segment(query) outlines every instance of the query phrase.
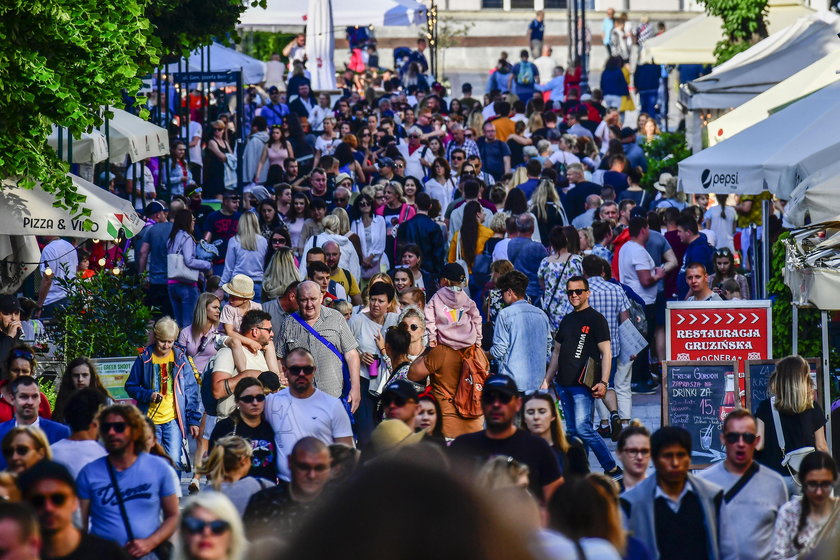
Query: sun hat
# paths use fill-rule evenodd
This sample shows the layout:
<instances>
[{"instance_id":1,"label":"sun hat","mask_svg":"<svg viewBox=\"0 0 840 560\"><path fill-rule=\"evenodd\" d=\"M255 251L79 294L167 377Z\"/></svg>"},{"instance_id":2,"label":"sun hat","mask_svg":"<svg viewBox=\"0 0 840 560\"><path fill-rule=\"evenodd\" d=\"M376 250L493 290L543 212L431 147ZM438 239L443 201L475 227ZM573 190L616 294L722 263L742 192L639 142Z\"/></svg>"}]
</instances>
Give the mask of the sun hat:
<instances>
[{"instance_id":1,"label":"sun hat","mask_svg":"<svg viewBox=\"0 0 840 560\"><path fill-rule=\"evenodd\" d=\"M255 296L254 287L254 281L249 277L242 274L236 274L231 280L231 281L222 285L222 289L230 295L246 299L251 299Z\"/></svg>"}]
</instances>

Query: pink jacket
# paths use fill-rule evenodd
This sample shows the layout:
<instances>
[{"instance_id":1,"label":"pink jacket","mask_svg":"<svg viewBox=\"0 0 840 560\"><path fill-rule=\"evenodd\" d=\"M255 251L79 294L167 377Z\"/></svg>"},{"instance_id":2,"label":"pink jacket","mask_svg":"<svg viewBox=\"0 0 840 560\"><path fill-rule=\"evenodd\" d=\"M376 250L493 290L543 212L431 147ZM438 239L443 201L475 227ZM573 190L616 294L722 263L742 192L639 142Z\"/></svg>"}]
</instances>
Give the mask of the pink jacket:
<instances>
[{"instance_id":1,"label":"pink jacket","mask_svg":"<svg viewBox=\"0 0 840 560\"><path fill-rule=\"evenodd\" d=\"M476 304L464 291L456 292L443 286L435 294L427 304L425 310L426 327L430 340L457 350L461 350L473 345L481 345L482 335L482 319Z\"/></svg>"}]
</instances>

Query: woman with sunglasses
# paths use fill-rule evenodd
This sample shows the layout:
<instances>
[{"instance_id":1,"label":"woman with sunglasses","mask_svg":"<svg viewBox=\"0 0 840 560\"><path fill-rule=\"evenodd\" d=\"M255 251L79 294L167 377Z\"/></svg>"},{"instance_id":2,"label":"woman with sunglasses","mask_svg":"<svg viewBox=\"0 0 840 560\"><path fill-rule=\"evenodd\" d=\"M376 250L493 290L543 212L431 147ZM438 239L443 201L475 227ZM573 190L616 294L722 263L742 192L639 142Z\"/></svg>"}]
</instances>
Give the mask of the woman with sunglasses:
<instances>
[{"instance_id":1,"label":"woman with sunglasses","mask_svg":"<svg viewBox=\"0 0 840 560\"><path fill-rule=\"evenodd\" d=\"M4 436L0 445L6 464L6 470L17 475L44 459L52 460L52 453L47 436L39 427L31 426L15 426Z\"/></svg>"},{"instance_id":2,"label":"woman with sunglasses","mask_svg":"<svg viewBox=\"0 0 840 560\"><path fill-rule=\"evenodd\" d=\"M521 412L521 421L526 430L532 434L542 438L547 442L555 454L564 476L577 475L585 475L589 473L588 455L579 441L572 443L567 439L562 422L559 416L555 399L548 391L534 391L527 394L523 401Z\"/></svg>"},{"instance_id":3,"label":"woman with sunglasses","mask_svg":"<svg viewBox=\"0 0 840 560\"><path fill-rule=\"evenodd\" d=\"M276 252L282 249L292 249L291 237L285 225L281 222L280 226L270 232L268 236L268 246L266 252L264 263L264 283L269 264Z\"/></svg>"},{"instance_id":4,"label":"woman with sunglasses","mask_svg":"<svg viewBox=\"0 0 840 560\"><path fill-rule=\"evenodd\" d=\"M382 270L382 262L386 239L386 226L384 217L373 212L374 202L372 196L362 192L353 203L354 213L360 217L351 223L351 231L357 235L361 244L360 262L362 271L361 278L366 280Z\"/></svg>"},{"instance_id":5,"label":"woman with sunglasses","mask_svg":"<svg viewBox=\"0 0 840 560\"><path fill-rule=\"evenodd\" d=\"M22 375L34 376L36 365L34 350L26 344L18 344L11 348L5 362L3 372L3 378L0 382L0 423L11 420L14 416L13 396L11 392L11 381ZM39 417L51 419L51 409L47 398L42 392L39 407Z\"/></svg>"},{"instance_id":6,"label":"woman with sunglasses","mask_svg":"<svg viewBox=\"0 0 840 560\"><path fill-rule=\"evenodd\" d=\"M834 489L838 476L837 466L833 458L827 452L815 451L803 459L797 476L804 493L800 496L795 496L779 509L774 530L772 560L813 557L810 553L827 537L835 532L836 518L839 512L838 498L834 496Z\"/></svg>"},{"instance_id":7,"label":"woman with sunglasses","mask_svg":"<svg viewBox=\"0 0 840 560\"><path fill-rule=\"evenodd\" d=\"M624 476L621 482L622 492L629 490L640 483L646 478L651 456L650 433L645 427L636 421L632 421L619 435L617 442L617 450L616 454L624 471Z\"/></svg>"},{"instance_id":8,"label":"woman with sunglasses","mask_svg":"<svg viewBox=\"0 0 840 560\"><path fill-rule=\"evenodd\" d=\"M243 560L248 546L241 519L236 508L227 497L217 492L204 492L187 498L183 504L182 517L173 555L173 560Z\"/></svg>"},{"instance_id":9,"label":"woman with sunglasses","mask_svg":"<svg viewBox=\"0 0 840 560\"><path fill-rule=\"evenodd\" d=\"M230 434L239 436L250 442L253 452L251 463L250 476L261 478L272 481L276 481L276 449L273 430L264 417L265 403L265 394L263 384L257 378L245 378L237 384L234 390L234 400L236 408L230 416L218 421L210 437L210 452L212 456L214 446L219 439Z\"/></svg>"},{"instance_id":10,"label":"woman with sunglasses","mask_svg":"<svg viewBox=\"0 0 840 560\"><path fill-rule=\"evenodd\" d=\"M729 279L735 280L739 286L742 299L749 299L749 284L745 276L737 272L732 251L729 248L726 247L715 250L714 254L715 272L709 275L708 283L715 293L721 295L722 286L725 281Z\"/></svg>"}]
</instances>

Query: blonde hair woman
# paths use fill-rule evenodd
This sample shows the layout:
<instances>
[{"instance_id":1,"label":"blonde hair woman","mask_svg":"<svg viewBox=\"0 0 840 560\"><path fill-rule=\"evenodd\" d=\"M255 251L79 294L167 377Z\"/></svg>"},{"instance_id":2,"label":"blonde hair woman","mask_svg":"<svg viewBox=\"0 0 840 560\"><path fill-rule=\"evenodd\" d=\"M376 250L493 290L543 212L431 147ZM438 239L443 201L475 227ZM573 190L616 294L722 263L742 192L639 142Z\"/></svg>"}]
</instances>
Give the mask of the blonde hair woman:
<instances>
[{"instance_id":1,"label":"blonde hair woman","mask_svg":"<svg viewBox=\"0 0 840 560\"><path fill-rule=\"evenodd\" d=\"M551 229L556 226L562 226L568 222L557 191L552 181L547 179L540 180L536 189L531 198L530 212L535 216L541 240L548 240Z\"/></svg>"},{"instance_id":2,"label":"blonde hair woman","mask_svg":"<svg viewBox=\"0 0 840 560\"><path fill-rule=\"evenodd\" d=\"M497 490L507 488L527 488L529 484L529 467L525 464L519 462L507 456L494 456L488 460L480 470L477 476L476 483L477 487L483 490Z\"/></svg>"},{"instance_id":3,"label":"blonde hair woman","mask_svg":"<svg viewBox=\"0 0 840 560\"><path fill-rule=\"evenodd\" d=\"M239 218L237 234L229 241L225 258L224 270L222 276L222 283L227 284L236 274L242 274L252 279L254 283L254 289L255 295L253 299L257 303L261 302L261 297L265 257L268 247L268 242L260 233L260 228L256 214L252 212L246 212Z\"/></svg>"},{"instance_id":4,"label":"blonde hair woman","mask_svg":"<svg viewBox=\"0 0 840 560\"><path fill-rule=\"evenodd\" d=\"M264 297L267 303L268 303L280 296L285 292L287 286L293 282L299 280L299 276L298 269L295 263L292 249L285 247L280 247L273 255L264 273L263 290Z\"/></svg>"},{"instance_id":5,"label":"blonde hair woman","mask_svg":"<svg viewBox=\"0 0 840 560\"><path fill-rule=\"evenodd\" d=\"M223 494L228 497L236 508L239 515L243 515L251 496L262 489L272 484L264 479L248 476L252 465L253 447L251 442L237 435L229 435L218 439L207 458L197 469L197 473L207 477L212 489Z\"/></svg>"},{"instance_id":6,"label":"blonde hair woman","mask_svg":"<svg viewBox=\"0 0 840 560\"><path fill-rule=\"evenodd\" d=\"M248 546L240 516L234 506L228 498L217 492L203 492L187 497L183 504L180 530L177 537L173 556L173 560L243 560Z\"/></svg>"},{"instance_id":7,"label":"blonde hair woman","mask_svg":"<svg viewBox=\"0 0 840 560\"><path fill-rule=\"evenodd\" d=\"M759 452L756 459L786 478L792 488L792 473L782 463L783 455L779 445L775 427L774 410L778 415L784 438L784 445L787 452L806 447L814 447L818 450L828 452L825 431L826 418L823 410L814 399L814 385L811 378L809 364L800 355L790 355L778 361L775 372L771 378L769 390L770 397L760 403L755 413L759 439L756 448Z\"/></svg>"},{"instance_id":8,"label":"blonde hair woman","mask_svg":"<svg viewBox=\"0 0 840 560\"><path fill-rule=\"evenodd\" d=\"M339 219L338 234L345 237L351 241L356 252L360 259L362 254L362 245L361 240L358 234L351 230L351 223L347 212L344 208L336 207L331 214ZM358 281L359 276L355 277ZM361 268L358 273L361 274Z\"/></svg>"},{"instance_id":9,"label":"blonde hair woman","mask_svg":"<svg viewBox=\"0 0 840 560\"><path fill-rule=\"evenodd\" d=\"M6 462L6 470L17 475L31 467L39 461L45 459L52 460L52 454L46 434L39 428L30 424L30 426L15 426L3 437L1 446L3 456Z\"/></svg>"},{"instance_id":10,"label":"blonde hair woman","mask_svg":"<svg viewBox=\"0 0 840 560\"><path fill-rule=\"evenodd\" d=\"M544 127L544 123L542 115L539 111L534 111L531 115L528 120L527 128L525 134L526 137L530 137L537 131Z\"/></svg>"},{"instance_id":11,"label":"blonde hair woman","mask_svg":"<svg viewBox=\"0 0 840 560\"><path fill-rule=\"evenodd\" d=\"M340 259L337 267L348 270L355 280L361 277L361 265L357 250L351 240L340 233L342 229L340 218L332 213L324 217L321 223L324 229L323 233L311 236L305 243L303 252L304 258L301 259L298 269L301 278L306 278L306 262L305 255L315 246L323 248L329 241L335 242L340 247ZM348 286L344 286L347 291L352 291L347 290ZM358 295L358 291L353 293Z\"/></svg>"}]
</instances>

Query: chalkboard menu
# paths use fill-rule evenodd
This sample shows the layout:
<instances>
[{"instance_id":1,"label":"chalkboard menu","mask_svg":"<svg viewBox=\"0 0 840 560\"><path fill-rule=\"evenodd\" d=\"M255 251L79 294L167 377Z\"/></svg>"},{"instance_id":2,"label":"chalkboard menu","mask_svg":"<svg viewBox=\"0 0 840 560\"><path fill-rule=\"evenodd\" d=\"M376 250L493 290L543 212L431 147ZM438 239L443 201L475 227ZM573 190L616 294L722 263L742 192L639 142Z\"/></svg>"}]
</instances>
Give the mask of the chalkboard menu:
<instances>
[{"instance_id":1,"label":"chalkboard menu","mask_svg":"<svg viewBox=\"0 0 840 560\"><path fill-rule=\"evenodd\" d=\"M703 468L726 458L720 441L720 436L723 418L740 405L736 389L736 381L737 363L733 361L688 361L684 362L666 362L663 375L662 410L662 425L678 426L690 432L692 436L692 468Z\"/></svg>"},{"instance_id":2,"label":"chalkboard menu","mask_svg":"<svg viewBox=\"0 0 840 560\"><path fill-rule=\"evenodd\" d=\"M745 362L745 378L746 406L754 415L762 401L770 397L769 390L769 381L776 368L776 360L753 360ZM815 400L822 405L821 397L823 385L821 362L819 358L805 358L809 365L815 387Z\"/></svg>"}]
</instances>

